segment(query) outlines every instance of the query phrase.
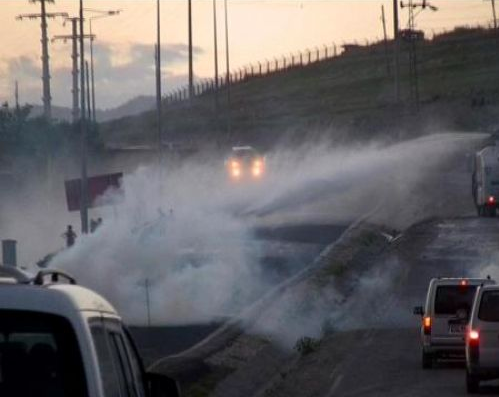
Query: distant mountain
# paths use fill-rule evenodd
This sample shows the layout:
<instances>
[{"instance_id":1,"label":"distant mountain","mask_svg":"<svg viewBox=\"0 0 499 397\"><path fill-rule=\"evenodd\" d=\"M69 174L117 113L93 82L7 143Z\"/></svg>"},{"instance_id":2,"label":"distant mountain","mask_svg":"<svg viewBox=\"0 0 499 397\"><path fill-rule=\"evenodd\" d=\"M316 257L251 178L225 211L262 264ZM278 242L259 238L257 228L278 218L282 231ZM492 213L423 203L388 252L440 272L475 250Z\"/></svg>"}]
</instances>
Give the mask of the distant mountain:
<instances>
[{"instance_id":1,"label":"distant mountain","mask_svg":"<svg viewBox=\"0 0 499 397\"><path fill-rule=\"evenodd\" d=\"M98 122L104 122L128 116L138 115L139 114L152 109L155 107L155 97L151 96L138 96L115 108L103 110L97 109L96 116ZM53 118L66 121L72 121L72 109L53 105L52 108L52 112ZM32 105L31 117L36 117L42 115L43 111L43 107L39 105Z\"/></svg>"}]
</instances>

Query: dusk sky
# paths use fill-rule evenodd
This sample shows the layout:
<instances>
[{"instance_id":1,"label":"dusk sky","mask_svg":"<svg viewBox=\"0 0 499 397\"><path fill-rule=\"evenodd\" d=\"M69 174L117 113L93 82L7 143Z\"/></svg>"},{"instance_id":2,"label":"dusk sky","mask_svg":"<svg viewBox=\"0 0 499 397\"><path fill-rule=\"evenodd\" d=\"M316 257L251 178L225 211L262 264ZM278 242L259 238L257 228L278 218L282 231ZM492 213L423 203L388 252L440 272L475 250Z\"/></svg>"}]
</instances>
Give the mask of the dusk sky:
<instances>
[{"instance_id":1,"label":"dusk sky","mask_svg":"<svg viewBox=\"0 0 499 397\"><path fill-rule=\"evenodd\" d=\"M278 0L229 0L229 28L231 65L233 69L269 58L335 42L340 45L346 42L372 40L382 37L381 5L386 6L388 35L392 38L392 0ZM95 42L96 58L97 107L102 108L115 107L138 95L154 95L154 86L155 0L85 0L85 8L107 10L121 9L119 16L93 21L93 30L97 37ZM41 104L40 20L15 20L18 14L39 12L40 6L24 0L0 0L0 101L13 102L14 82L19 81L21 102ZM162 0L163 86L164 94L186 82L187 68L187 0ZM416 26L429 34L462 25L486 25L492 22L491 1L477 0L434 0L430 3L439 7L439 12L425 11L418 16ZM193 35L195 54L194 70L196 78L207 78L213 75L213 33L212 0L193 0ZM71 107L71 43L59 41L50 44L53 105ZM223 0L218 0L219 68L225 71L223 9ZM73 16L77 15L79 1L58 0L48 6L48 12L64 11ZM64 25L62 19L49 20L49 37L70 33L70 24ZM401 10L401 26L407 24L407 10Z\"/></svg>"}]
</instances>

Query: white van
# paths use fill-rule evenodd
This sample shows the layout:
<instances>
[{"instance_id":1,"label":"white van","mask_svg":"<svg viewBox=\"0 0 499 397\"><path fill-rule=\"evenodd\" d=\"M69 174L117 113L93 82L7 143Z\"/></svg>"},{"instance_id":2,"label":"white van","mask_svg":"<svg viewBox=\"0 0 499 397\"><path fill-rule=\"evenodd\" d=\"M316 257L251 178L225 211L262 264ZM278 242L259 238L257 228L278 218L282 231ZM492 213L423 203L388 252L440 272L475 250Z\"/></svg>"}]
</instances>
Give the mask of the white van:
<instances>
[{"instance_id":1,"label":"white van","mask_svg":"<svg viewBox=\"0 0 499 397\"><path fill-rule=\"evenodd\" d=\"M494 284L490 278L484 279L456 278L435 278L430 281L425 306L414 307L414 314L422 316L421 331L422 355L422 368L427 369L432 367L436 359L441 358L464 357L465 349L465 333L475 294L479 285Z\"/></svg>"},{"instance_id":2,"label":"white van","mask_svg":"<svg viewBox=\"0 0 499 397\"><path fill-rule=\"evenodd\" d=\"M466 379L467 389L469 393L473 393L478 392L480 381L499 378L499 286L494 286L488 285L479 288L475 298L466 339Z\"/></svg>"},{"instance_id":3,"label":"white van","mask_svg":"<svg viewBox=\"0 0 499 397\"><path fill-rule=\"evenodd\" d=\"M499 146L489 146L476 153L473 166L472 185L472 193L476 208L479 216L495 216L497 208L499 204Z\"/></svg>"},{"instance_id":4,"label":"white van","mask_svg":"<svg viewBox=\"0 0 499 397\"><path fill-rule=\"evenodd\" d=\"M12 267L0 266L0 397L36 397L40 396L75 397L179 397L178 385L171 378L158 374L146 373L134 344L115 309L103 298L92 291L76 285L73 278L61 272L50 270L42 271L34 278Z\"/></svg>"}]
</instances>

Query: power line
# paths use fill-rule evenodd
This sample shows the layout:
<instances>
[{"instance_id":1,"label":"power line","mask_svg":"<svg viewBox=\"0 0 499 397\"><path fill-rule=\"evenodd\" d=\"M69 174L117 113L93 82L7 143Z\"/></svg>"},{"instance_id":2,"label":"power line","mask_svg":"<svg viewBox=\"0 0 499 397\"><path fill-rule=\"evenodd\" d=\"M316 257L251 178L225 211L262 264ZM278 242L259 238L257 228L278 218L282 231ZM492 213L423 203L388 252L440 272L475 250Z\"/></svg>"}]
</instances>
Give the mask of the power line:
<instances>
[{"instance_id":1,"label":"power line","mask_svg":"<svg viewBox=\"0 0 499 397\"><path fill-rule=\"evenodd\" d=\"M46 119L51 119L51 101L50 76L49 60L48 41L48 34L47 32L48 28L47 19L59 17L68 17L67 13L62 12L46 13L46 3L54 3L54 0L28 0L32 3L40 2L41 6L41 13L36 13L24 14L18 15L16 19L20 20L27 19L31 20L36 19L41 19L41 33L42 55L42 89L43 95L42 97L44 109L44 115Z\"/></svg>"}]
</instances>

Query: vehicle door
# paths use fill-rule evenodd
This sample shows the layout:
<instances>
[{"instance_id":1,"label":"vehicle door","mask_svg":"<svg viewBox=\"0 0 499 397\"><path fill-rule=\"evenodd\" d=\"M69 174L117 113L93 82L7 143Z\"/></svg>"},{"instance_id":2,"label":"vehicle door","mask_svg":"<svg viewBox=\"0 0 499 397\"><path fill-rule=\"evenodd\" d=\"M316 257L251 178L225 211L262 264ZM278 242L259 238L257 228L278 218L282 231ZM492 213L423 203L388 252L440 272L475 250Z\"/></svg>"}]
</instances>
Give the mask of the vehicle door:
<instances>
[{"instance_id":1,"label":"vehicle door","mask_svg":"<svg viewBox=\"0 0 499 397\"><path fill-rule=\"evenodd\" d=\"M104 397L145 397L145 390L142 375L137 368L137 358L131 355L131 350L129 346L129 342L123 330L121 322L116 319L103 317L98 319L94 319L90 324L91 331L98 357L103 389Z\"/></svg>"},{"instance_id":2,"label":"vehicle door","mask_svg":"<svg viewBox=\"0 0 499 397\"><path fill-rule=\"evenodd\" d=\"M479 337L479 355L480 365L484 367L499 367L499 290L491 290L483 292L478 303L478 313L477 313Z\"/></svg>"},{"instance_id":3,"label":"vehicle door","mask_svg":"<svg viewBox=\"0 0 499 397\"><path fill-rule=\"evenodd\" d=\"M434 314L432 326L432 340L438 343L449 344L460 343L464 342L464 337L473 301L477 286L468 284L464 285L439 285L436 288L433 312Z\"/></svg>"}]
</instances>

